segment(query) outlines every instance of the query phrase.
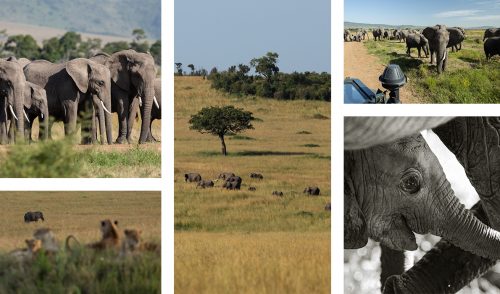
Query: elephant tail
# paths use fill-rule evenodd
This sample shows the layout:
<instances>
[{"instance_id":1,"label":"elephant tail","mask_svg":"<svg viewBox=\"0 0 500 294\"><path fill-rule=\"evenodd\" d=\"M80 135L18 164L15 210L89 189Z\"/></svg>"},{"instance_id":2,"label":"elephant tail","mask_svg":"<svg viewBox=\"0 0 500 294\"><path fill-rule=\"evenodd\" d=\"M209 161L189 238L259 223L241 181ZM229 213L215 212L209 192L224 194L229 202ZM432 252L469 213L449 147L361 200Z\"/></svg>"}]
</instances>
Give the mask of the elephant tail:
<instances>
[{"instance_id":1,"label":"elephant tail","mask_svg":"<svg viewBox=\"0 0 500 294\"><path fill-rule=\"evenodd\" d=\"M75 243L79 246L81 246L81 244L76 238L74 235L71 235L67 236L65 243L65 247L66 251L71 251L69 252L73 251L73 249L70 245L70 240L73 239Z\"/></svg>"}]
</instances>

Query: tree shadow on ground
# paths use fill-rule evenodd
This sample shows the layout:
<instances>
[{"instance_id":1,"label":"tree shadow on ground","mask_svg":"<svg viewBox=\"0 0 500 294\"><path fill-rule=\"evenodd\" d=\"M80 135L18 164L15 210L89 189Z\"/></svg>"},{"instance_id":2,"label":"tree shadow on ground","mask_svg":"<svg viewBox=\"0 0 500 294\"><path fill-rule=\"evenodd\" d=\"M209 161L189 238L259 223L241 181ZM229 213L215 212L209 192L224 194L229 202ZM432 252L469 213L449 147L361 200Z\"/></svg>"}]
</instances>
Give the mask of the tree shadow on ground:
<instances>
[{"instance_id":1,"label":"tree shadow on ground","mask_svg":"<svg viewBox=\"0 0 500 294\"><path fill-rule=\"evenodd\" d=\"M245 151L229 152L228 152L227 156L282 156L313 155L317 155L316 153L302 152L277 151L270 151L250 150L243 150ZM209 157L212 156L222 156L221 152L211 151L203 151L198 153L200 154L200 155Z\"/></svg>"}]
</instances>

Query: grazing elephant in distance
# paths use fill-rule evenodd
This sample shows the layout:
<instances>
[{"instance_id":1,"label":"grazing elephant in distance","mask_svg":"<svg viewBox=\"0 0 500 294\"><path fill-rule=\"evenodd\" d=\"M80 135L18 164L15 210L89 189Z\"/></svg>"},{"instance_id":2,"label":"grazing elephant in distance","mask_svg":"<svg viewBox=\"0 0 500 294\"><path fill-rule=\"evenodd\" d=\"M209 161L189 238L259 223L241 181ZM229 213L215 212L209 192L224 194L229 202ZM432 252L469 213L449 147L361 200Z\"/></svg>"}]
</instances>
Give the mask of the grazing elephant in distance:
<instances>
[{"instance_id":1,"label":"grazing elephant in distance","mask_svg":"<svg viewBox=\"0 0 500 294\"><path fill-rule=\"evenodd\" d=\"M34 222L38 222L38 220L40 220L44 221L43 213L39 211L35 211L37 212L26 212L24 216L24 219L25 223Z\"/></svg>"},{"instance_id":2,"label":"grazing elephant in distance","mask_svg":"<svg viewBox=\"0 0 500 294\"><path fill-rule=\"evenodd\" d=\"M203 188L214 187L214 182L211 180L199 180L197 184L197 188L200 187L198 188Z\"/></svg>"},{"instance_id":3,"label":"grazing elephant in distance","mask_svg":"<svg viewBox=\"0 0 500 294\"><path fill-rule=\"evenodd\" d=\"M200 182L202 179L201 175L198 173L186 173L185 175L184 173L185 182Z\"/></svg>"},{"instance_id":4,"label":"grazing elephant in distance","mask_svg":"<svg viewBox=\"0 0 500 294\"><path fill-rule=\"evenodd\" d=\"M35 60L24 67L24 73L28 81L44 88L46 92L50 117L57 121L64 122L65 135L75 134L78 117L82 122L82 144L95 143L92 134L96 132L93 117L97 115L99 124L101 144L105 144L106 138L108 144L112 144L112 120L110 111L111 107L111 90L110 73L108 68L89 59L77 58L61 64L56 64L43 60ZM51 128L49 125L48 132L50 138ZM82 115L83 112L92 115Z\"/></svg>"},{"instance_id":5,"label":"grazing elephant in distance","mask_svg":"<svg viewBox=\"0 0 500 294\"><path fill-rule=\"evenodd\" d=\"M496 55L500 55L500 37L490 37L492 38L488 38L484 43L484 50L486 57L487 60Z\"/></svg>"},{"instance_id":6,"label":"grazing elephant in distance","mask_svg":"<svg viewBox=\"0 0 500 294\"><path fill-rule=\"evenodd\" d=\"M449 36L449 41L447 47L447 49L451 47L453 52L456 50L457 51L461 50L461 45L462 43L465 39L465 33L463 29L461 28L448 28Z\"/></svg>"},{"instance_id":7,"label":"grazing elephant in distance","mask_svg":"<svg viewBox=\"0 0 500 294\"><path fill-rule=\"evenodd\" d=\"M272 194L274 196L283 197L283 195L284 195L282 191L273 191Z\"/></svg>"},{"instance_id":8,"label":"grazing elephant in distance","mask_svg":"<svg viewBox=\"0 0 500 294\"><path fill-rule=\"evenodd\" d=\"M263 179L263 175L259 173L251 173L250 176L250 178L261 179L261 180Z\"/></svg>"},{"instance_id":9,"label":"grazing elephant in distance","mask_svg":"<svg viewBox=\"0 0 500 294\"><path fill-rule=\"evenodd\" d=\"M428 27L423 30L422 34L426 37L429 42L429 46L431 59L431 64L435 63L434 62L434 55L436 58L437 71L439 75L445 70L448 57L447 48L450 38L450 34L447 29L445 25L437 25L433 27Z\"/></svg>"},{"instance_id":10,"label":"grazing elephant in distance","mask_svg":"<svg viewBox=\"0 0 500 294\"><path fill-rule=\"evenodd\" d=\"M223 188L225 188L229 190L240 190L242 181L242 178L238 176L231 176L233 177L226 178L223 184Z\"/></svg>"},{"instance_id":11,"label":"grazing elephant in distance","mask_svg":"<svg viewBox=\"0 0 500 294\"><path fill-rule=\"evenodd\" d=\"M486 29L484 33L483 42L488 38L493 37L500 37L500 28L488 28L490 29Z\"/></svg>"},{"instance_id":12,"label":"grazing elephant in distance","mask_svg":"<svg viewBox=\"0 0 500 294\"><path fill-rule=\"evenodd\" d=\"M111 75L111 93L113 104L112 111L118 113L119 123L119 133L116 142L120 144L126 141L130 144L131 127L135 118L130 115L134 105L133 101L142 98L141 119L142 118L139 142L141 144L147 141L150 130L152 108L155 103L159 109L159 103L155 97L154 88L154 84L156 77L156 67L153 57L148 53L140 53L130 49L114 53L110 56L104 53L100 53L90 58L93 60L108 67Z\"/></svg>"},{"instance_id":13,"label":"grazing elephant in distance","mask_svg":"<svg viewBox=\"0 0 500 294\"><path fill-rule=\"evenodd\" d=\"M233 173L229 172L222 172L224 173L220 173L218 177L218 179L222 179L224 180L230 177L232 177L237 176Z\"/></svg>"},{"instance_id":14,"label":"grazing elephant in distance","mask_svg":"<svg viewBox=\"0 0 500 294\"><path fill-rule=\"evenodd\" d=\"M247 189L250 191L256 191L256 187L252 186L251 186Z\"/></svg>"},{"instance_id":15,"label":"grazing elephant in distance","mask_svg":"<svg viewBox=\"0 0 500 294\"><path fill-rule=\"evenodd\" d=\"M16 133L16 139L24 140L25 118L24 106L25 100L26 80L21 65L15 60L10 60L0 59L0 144L8 144L8 131L9 115L15 121Z\"/></svg>"},{"instance_id":16,"label":"grazing elephant in distance","mask_svg":"<svg viewBox=\"0 0 500 294\"><path fill-rule=\"evenodd\" d=\"M379 41L380 41L383 34L383 30L379 28L374 30L373 29L372 33L374 37L374 40L377 41L377 37Z\"/></svg>"},{"instance_id":17,"label":"grazing elephant in distance","mask_svg":"<svg viewBox=\"0 0 500 294\"><path fill-rule=\"evenodd\" d=\"M315 186L311 186L313 187L308 187L304 189L303 193L310 195L314 195L315 196L320 195L320 189L317 187Z\"/></svg>"},{"instance_id":18,"label":"grazing elephant in distance","mask_svg":"<svg viewBox=\"0 0 500 294\"><path fill-rule=\"evenodd\" d=\"M411 54L410 49L413 48L417 48L418 52L418 57L421 58L421 51L423 48L424 54L425 52L425 57L427 57L429 52L428 51L429 46L428 45L428 41L423 35L419 34L409 34L406 38L407 53L411 58Z\"/></svg>"},{"instance_id":19,"label":"grazing elephant in distance","mask_svg":"<svg viewBox=\"0 0 500 294\"><path fill-rule=\"evenodd\" d=\"M326 204L324 208L325 210L330 211L331 211L331 202L330 202Z\"/></svg>"},{"instance_id":20,"label":"grazing elephant in distance","mask_svg":"<svg viewBox=\"0 0 500 294\"><path fill-rule=\"evenodd\" d=\"M421 121L417 124L428 129L448 120L441 118L403 118L396 124L397 118L372 117L355 118L347 117L345 121L346 128L344 136L349 143L358 140L360 148L368 145L373 147L354 150L345 148L344 155L344 229L345 233L344 242L346 248L359 248L365 245L369 237L394 250L413 250L417 248L413 232L421 234L431 233L442 237L458 247L486 258L500 258L500 233L485 225L480 221L458 201L437 159L414 125L406 125L401 122ZM361 137L355 139L359 133L375 132L374 137L395 138L380 145L373 145L372 137L365 138ZM364 130L359 130L360 125L371 126ZM417 133L407 136L412 131ZM351 134L346 130L354 130Z\"/></svg>"}]
</instances>

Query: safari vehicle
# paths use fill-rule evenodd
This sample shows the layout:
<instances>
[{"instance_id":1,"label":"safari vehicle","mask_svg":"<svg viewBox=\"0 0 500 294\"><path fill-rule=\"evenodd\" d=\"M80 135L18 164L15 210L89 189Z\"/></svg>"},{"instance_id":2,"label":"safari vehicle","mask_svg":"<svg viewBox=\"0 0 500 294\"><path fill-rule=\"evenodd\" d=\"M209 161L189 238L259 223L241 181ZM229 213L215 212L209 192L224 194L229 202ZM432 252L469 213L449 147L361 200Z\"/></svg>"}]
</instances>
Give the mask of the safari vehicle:
<instances>
[{"instance_id":1,"label":"safari vehicle","mask_svg":"<svg viewBox=\"0 0 500 294\"><path fill-rule=\"evenodd\" d=\"M390 64L385 69L383 73L379 78L383 88L387 89L387 91L383 91L379 89L375 91L369 88L360 80L355 78L347 77L344 82L344 104L400 104L399 93L399 89L405 85L407 81L407 78L404 74L399 66L395 64Z\"/></svg>"}]
</instances>

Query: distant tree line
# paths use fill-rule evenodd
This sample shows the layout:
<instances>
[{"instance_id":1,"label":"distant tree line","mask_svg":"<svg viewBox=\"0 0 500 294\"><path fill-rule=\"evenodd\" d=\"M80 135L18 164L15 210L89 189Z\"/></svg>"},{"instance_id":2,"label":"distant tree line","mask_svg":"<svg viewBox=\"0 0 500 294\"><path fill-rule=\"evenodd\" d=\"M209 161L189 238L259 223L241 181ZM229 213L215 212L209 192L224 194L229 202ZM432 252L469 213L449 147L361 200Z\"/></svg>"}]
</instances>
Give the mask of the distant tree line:
<instances>
[{"instance_id":1,"label":"distant tree line","mask_svg":"<svg viewBox=\"0 0 500 294\"><path fill-rule=\"evenodd\" d=\"M214 67L207 76L207 70L202 69L195 71L193 64L187 65L191 70L190 74L182 71L182 63L176 63L176 75L181 75L206 76L211 82L213 88L237 95L245 96L250 95L255 95L263 97L288 100L300 99L331 101L331 81L330 74L326 73L306 72L301 73L295 72L289 74L280 72L277 64L279 55L273 52L269 52L264 56L252 59L248 65L244 64L229 67L226 71L219 71ZM254 68L256 75L251 75L250 72Z\"/></svg>"},{"instance_id":2,"label":"distant tree line","mask_svg":"<svg viewBox=\"0 0 500 294\"><path fill-rule=\"evenodd\" d=\"M105 52L109 54L126 49L133 49L139 52L150 52L157 64L161 65L161 41L159 40L150 45L143 29L134 29L132 33L134 39L129 43L124 41L110 42L102 46L102 42L99 38L94 38L83 40L80 34L73 32L66 32L61 38L53 37L43 41L43 45L40 47L31 35L12 35L8 36L5 31L0 31L0 36L7 40L2 44L0 44L0 56L5 57L14 55L18 58L24 57L31 60L40 59L44 59L53 62L62 62L81 57L87 58L98 52Z\"/></svg>"}]
</instances>

